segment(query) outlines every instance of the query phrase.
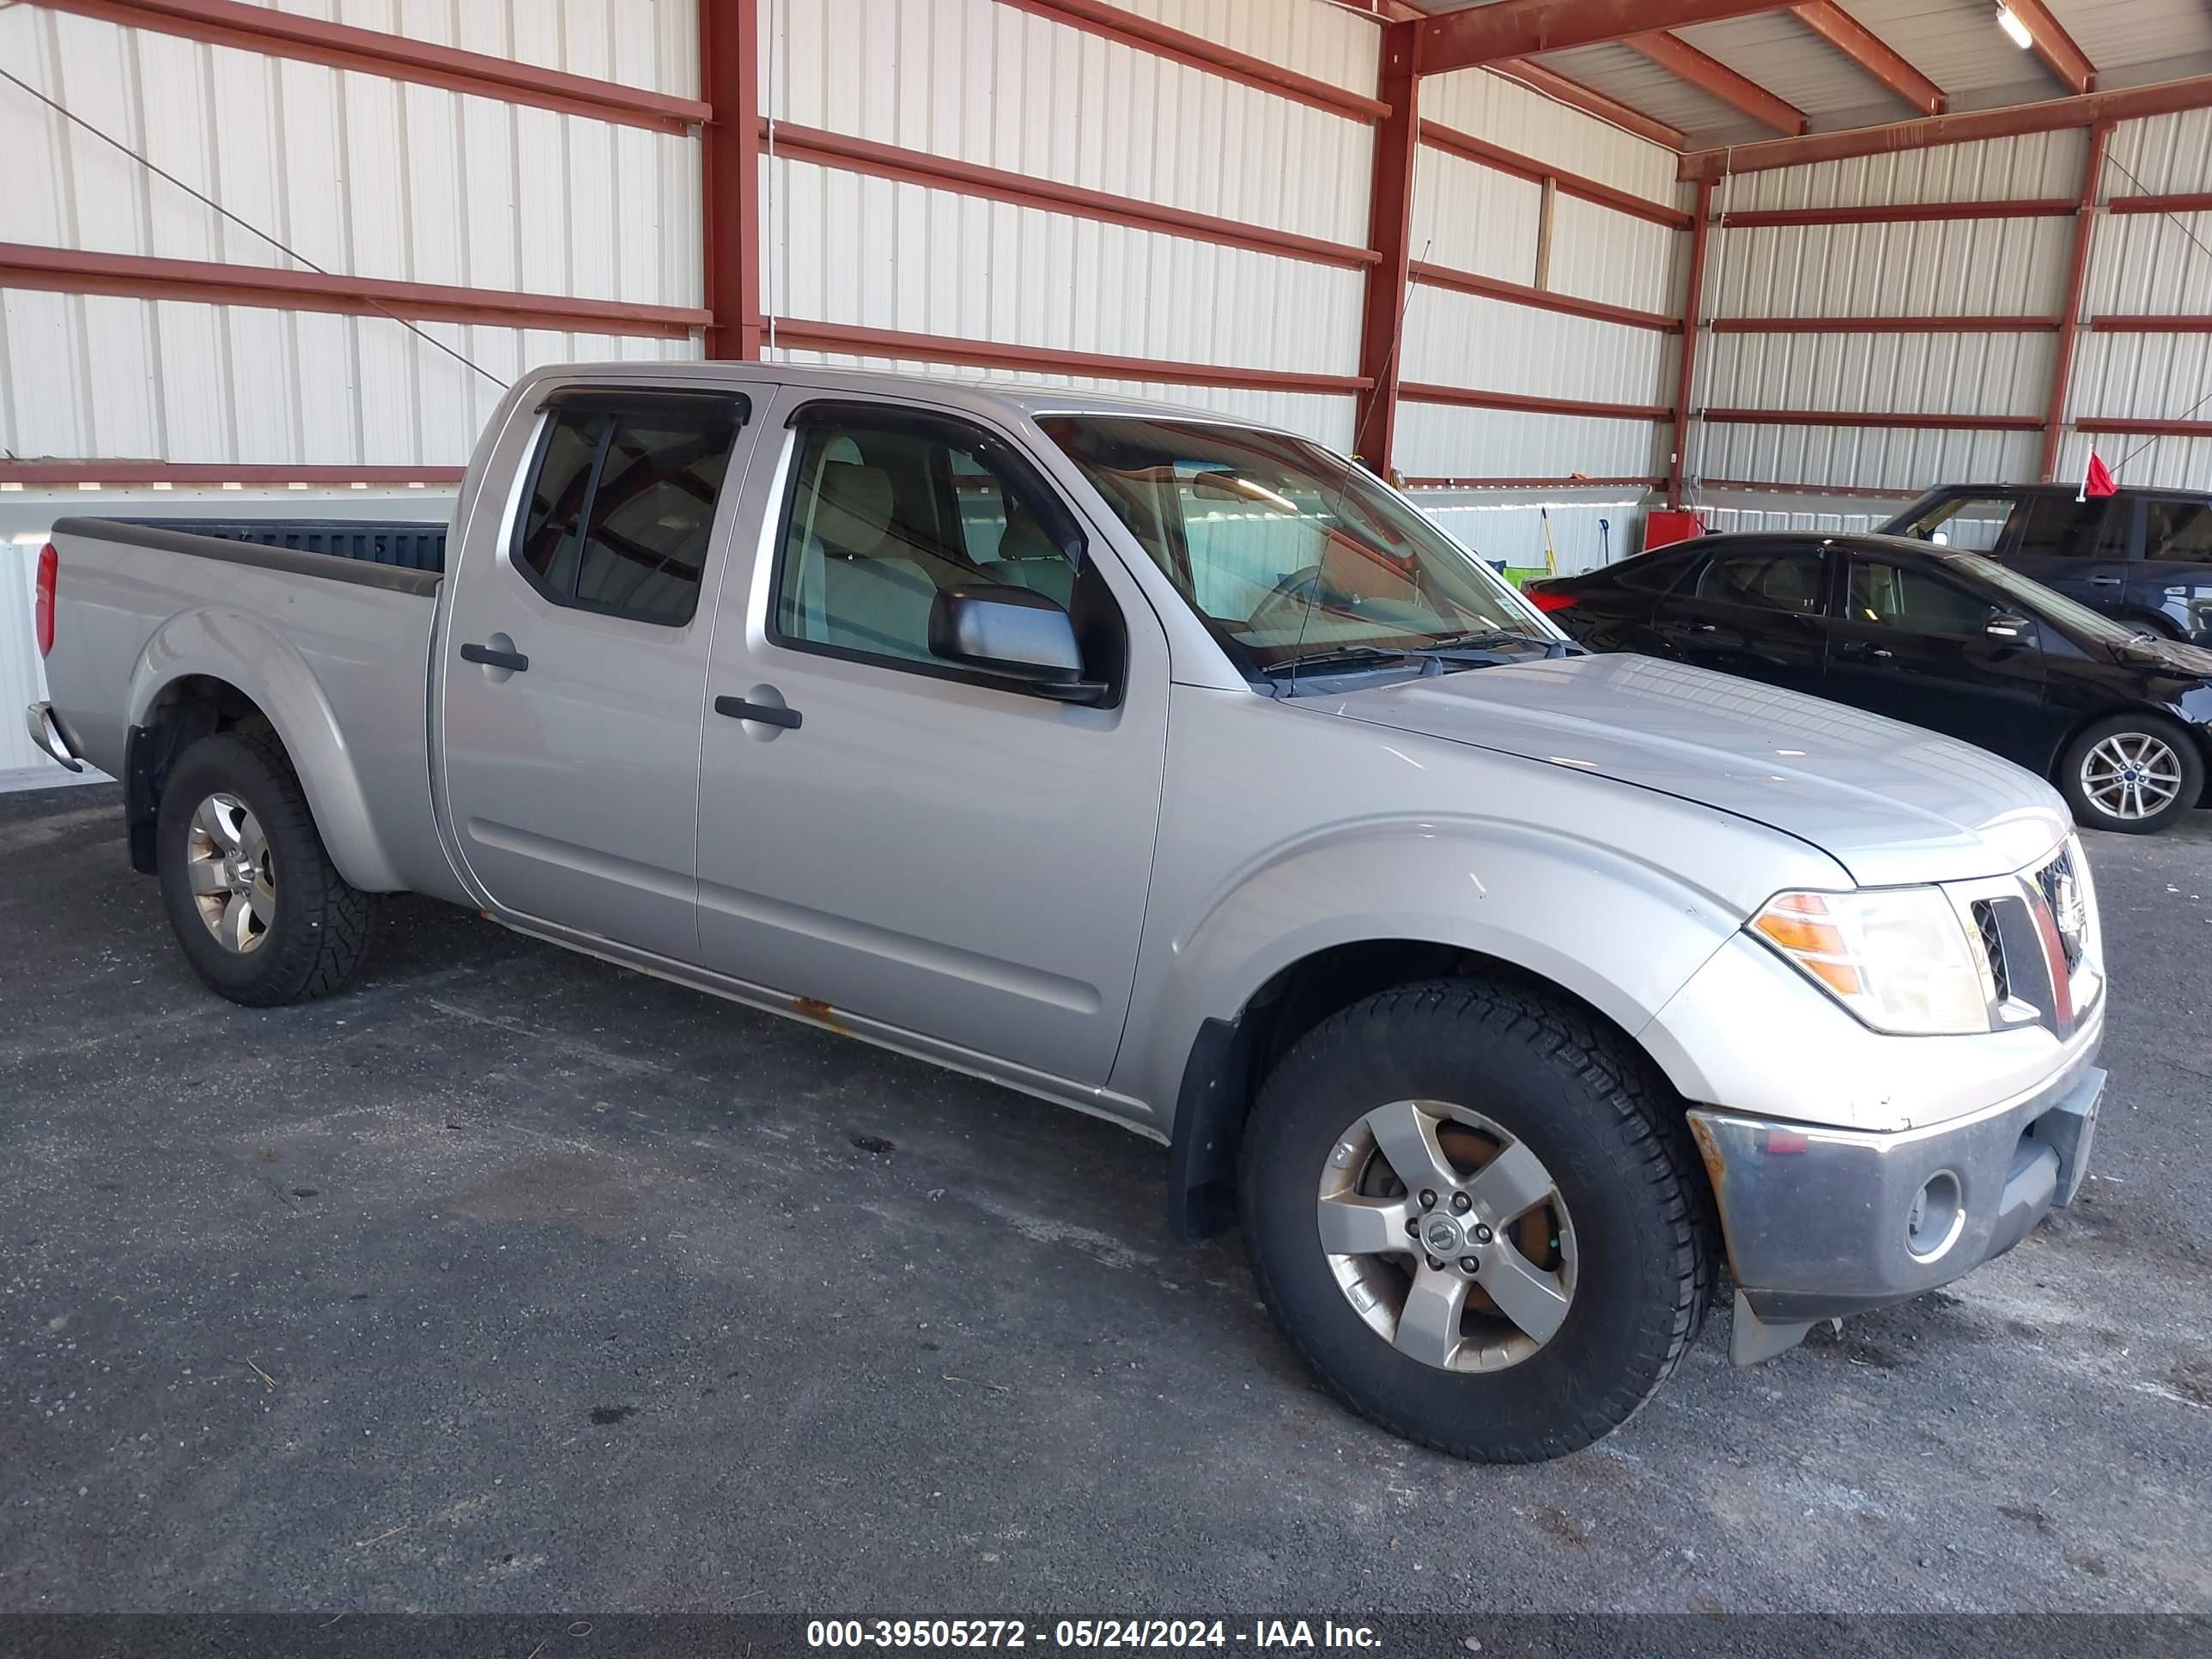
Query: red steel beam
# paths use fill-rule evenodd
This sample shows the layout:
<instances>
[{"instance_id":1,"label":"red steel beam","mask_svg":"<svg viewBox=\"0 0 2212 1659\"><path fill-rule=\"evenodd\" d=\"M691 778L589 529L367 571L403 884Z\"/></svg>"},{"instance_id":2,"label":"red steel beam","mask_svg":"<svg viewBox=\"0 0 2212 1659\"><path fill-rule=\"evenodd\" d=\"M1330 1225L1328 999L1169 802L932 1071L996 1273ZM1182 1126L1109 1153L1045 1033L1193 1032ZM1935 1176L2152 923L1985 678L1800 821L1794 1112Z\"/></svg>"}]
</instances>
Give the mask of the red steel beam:
<instances>
[{"instance_id":1,"label":"red steel beam","mask_svg":"<svg viewBox=\"0 0 2212 1659\"><path fill-rule=\"evenodd\" d=\"M1892 318L1734 318L1711 319L1707 325L1717 333L1747 335L1893 335L1936 333L2026 333L2057 332L2062 324L2057 317L2002 316L1895 317Z\"/></svg>"},{"instance_id":2,"label":"red steel beam","mask_svg":"<svg viewBox=\"0 0 2212 1659\"><path fill-rule=\"evenodd\" d=\"M1699 418L1713 423L1831 428L1883 428L1901 430L1950 430L1996 432L2037 432L2045 424L2040 416L2002 416L1726 408L1704 410Z\"/></svg>"},{"instance_id":3,"label":"red steel beam","mask_svg":"<svg viewBox=\"0 0 2212 1659\"><path fill-rule=\"evenodd\" d=\"M2075 423L2078 432L2131 436L2201 438L2212 437L2212 421L2082 418Z\"/></svg>"},{"instance_id":4,"label":"red steel beam","mask_svg":"<svg viewBox=\"0 0 2212 1659\"><path fill-rule=\"evenodd\" d=\"M1619 40L1631 34L1774 10L1778 0L1499 0L1440 15L1420 26L1417 68L1425 75Z\"/></svg>"},{"instance_id":5,"label":"red steel beam","mask_svg":"<svg viewBox=\"0 0 2212 1659\"><path fill-rule=\"evenodd\" d=\"M1807 483L1709 479L1703 482L1707 490L1736 492L1765 492L1852 498L1864 497L1904 501L1917 500L1925 491L1893 489L1818 484Z\"/></svg>"},{"instance_id":6,"label":"red steel beam","mask_svg":"<svg viewBox=\"0 0 2212 1659\"><path fill-rule=\"evenodd\" d=\"M2106 204L2106 210L2114 215L2157 213L2182 214L2212 211L2212 192L2186 192L2179 193L2118 196L2111 198Z\"/></svg>"},{"instance_id":7,"label":"red steel beam","mask_svg":"<svg viewBox=\"0 0 2212 1659\"><path fill-rule=\"evenodd\" d=\"M1709 179L1813 163L2150 118L2212 107L2212 76L2199 76L2176 81L1994 110L1957 112L1876 127L1824 133L1685 154L1677 173L1682 180Z\"/></svg>"},{"instance_id":8,"label":"red steel beam","mask_svg":"<svg viewBox=\"0 0 2212 1659\"><path fill-rule=\"evenodd\" d=\"M1701 181L1697 186L1686 279L1681 343L1674 414L1674 438L1667 483L1670 507L1678 511L1683 507L1697 349L1700 332L1713 186L1710 181Z\"/></svg>"},{"instance_id":9,"label":"red steel beam","mask_svg":"<svg viewBox=\"0 0 2212 1659\"><path fill-rule=\"evenodd\" d=\"M1151 203L1121 194L1087 189L832 132L779 123L774 127L773 145L775 155L848 171L1026 206L1335 266L1364 270L1382 258L1376 251Z\"/></svg>"},{"instance_id":10,"label":"red steel beam","mask_svg":"<svg viewBox=\"0 0 2212 1659\"><path fill-rule=\"evenodd\" d=\"M1790 6L1790 15L1850 58L1875 79L1926 116L1942 115L1948 109L1947 94L1937 85L1833 0L1810 0Z\"/></svg>"},{"instance_id":11,"label":"red steel beam","mask_svg":"<svg viewBox=\"0 0 2212 1659\"><path fill-rule=\"evenodd\" d=\"M393 316L415 320L582 332L682 338L713 321L707 310L414 283L266 267L0 243L0 287L345 314Z\"/></svg>"},{"instance_id":12,"label":"red steel beam","mask_svg":"<svg viewBox=\"0 0 2212 1659\"><path fill-rule=\"evenodd\" d=\"M236 0L37 0L47 8L213 44L614 122L679 133L710 118L708 103L545 69L502 58L425 42L391 33L336 23Z\"/></svg>"},{"instance_id":13,"label":"red steel beam","mask_svg":"<svg viewBox=\"0 0 2212 1659\"><path fill-rule=\"evenodd\" d=\"M1686 133L1609 96L1528 59L1509 58L1488 65L1492 71L1519 82L1547 96L1661 146L1680 152L1686 146Z\"/></svg>"},{"instance_id":14,"label":"red steel beam","mask_svg":"<svg viewBox=\"0 0 2212 1659\"><path fill-rule=\"evenodd\" d=\"M1670 315L1638 310L1504 281L1417 260L1408 267L1412 280L1424 285L1595 321L1662 332L1680 332L1683 320Z\"/></svg>"},{"instance_id":15,"label":"red steel beam","mask_svg":"<svg viewBox=\"0 0 2212 1659\"><path fill-rule=\"evenodd\" d=\"M1402 382L1399 393L1403 400L1510 412L1638 421L1670 422L1674 411L1667 406L1614 404L1523 395L1432 384Z\"/></svg>"},{"instance_id":16,"label":"red steel beam","mask_svg":"<svg viewBox=\"0 0 2212 1659\"><path fill-rule=\"evenodd\" d=\"M1424 119L1419 125L1420 141L1443 152L1539 185L1548 177L1556 180L1560 192L1676 230L1691 228L1691 214L1579 174L1572 173L1436 122Z\"/></svg>"},{"instance_id":17,"label":"red steel beam","mask_svg":"<svg viewBox=\"0 0 2212 1659\"><path fill-rule=\"evenodd\" d=\"M1628 35L1621 44L1714 98L1764 125L1788 135L1802 135L1809 130L1809 119L1803 112L1675 35L1662 31Z\"/></svg>"},{"instance_id":18,"label":"red steel beam","mask_svg":"<svg viewBox=\"0 0 2212 1659\"><path fill-rule=\"evenodd\" d=\"M2196 334L2212 333L2212 314L2138 315L2118 314L2095 317L2082 325L2093 332L2146 334Z\"/></svg>"},{"instance_id":19,"label":"red steel beam","mask_svg":"<svg viewBox=\"0 0 2212 1659\"><path fill-rule=\"evenodd\" d=\"M778 317L774 323L775 344L787 349L1157 383L1353 396L1370 388L1365 377L1212 365L1170 360L1136 358Z\"/></svg>"},{"instance_id":20,"label":"red steel beam","mask_svg":"<svg viewBox=\"0 0 2212 1659\"><path fill-rule=\"evenodd\" d=\"M1656 477L1590 477L1571 475L1564 477L1427 477L1401 479L1401 488L1469 489L1577 489L1622 488L1655 489L1666 481Z\"/></svg>"},{"instance_id":21,"label":"red steel beam","mask_svg":"<svg viewBox=\"0 0 2212 1659\"><path fill-rule=\"evenodd\" d=\"M2030 33L2035 53L2070 92L2080 95L2094 90L2097 71L2093 64L2040 0L2004 0L2009 10Z\"/></svg>"},{"instance_id":22,"label":"red steel beam","mask_svg":"<svg viewBox=\"0 0 2212 1659\"><path fill-rule=\"evenodd\" d=\"M2073 198L2028 198L2008 200L1899 204L1865 206L1741 210L1723 214L1720 223L1726 228L1781 228L2073 216L2077 204Z\"/></svg>"},{"instance_id":23,"label":"red steel beam","mask_svg":"<svg viewBox=\"0 0 2212 1659\"><path fill-rule=\"evenodd\" d=\"M723 0L699 7L701 76L703 87L719 116L703 129L702 155L703 292L715 321L704 335L703 355L709 359L757 360L761 357L763 300L760 259L757 0Z\"/></svg>"},{"instance_id":24,"label":"red steel beam","mask_svg":"<svg viewBox=\"0 0 2212 1659\"><path fill-rule=\"evenodd\" d=\"M1099 0L998 0L1002 3L1082 31L1354 119L1377 122L1389 112L1382 102L1183 31Z\"/></svg>"},{"instance_id":25,"label":"red steel beam","mask_svg":"<svg viewBox=\"0 0 2212 1659\"><path fill-rule=\"evenodd\" d=\"M1378 260L1365 274L1358 368L1367 385L1355 404L1353 454L1377 474L1388 475L1394 451L1405 310L1409 294L1411 228L1415 167L1420 133L1418 105L1419 83L1413 67L1417 24L1404 21L1386 27L1380 43L1378 89L1390 111L1376 129L1370 179L1369 234Z\"/></svg>"},{"instance_id":26,"label":"red steel beam","mask_svg":"<svg viewBox=\"0 0 2212 1659\"><path fill-rule=\"evenodd\" d=\"M2052 380L2046 409L2039 477L2047 483L2054 479L2077 343L2091 253L2098 197L2111 125L2100 123L2091 129L2086 150L2065 301L2062 310Z\"/></svg>"},{"instance_id":27,"label":"red steel beam","mask_svg":"<svg viewBox=\"0 0 2212 1659\"><path fill-rule=\"evenodd\" d=\"M179 463L141 459L46 459L26 461L0 459L0 482L31 487L167 484L191 486L283 486L348 487L357 483L378 487L458 485L464 478L465 467L211 463Z\"/></svg>"}]
</instances>

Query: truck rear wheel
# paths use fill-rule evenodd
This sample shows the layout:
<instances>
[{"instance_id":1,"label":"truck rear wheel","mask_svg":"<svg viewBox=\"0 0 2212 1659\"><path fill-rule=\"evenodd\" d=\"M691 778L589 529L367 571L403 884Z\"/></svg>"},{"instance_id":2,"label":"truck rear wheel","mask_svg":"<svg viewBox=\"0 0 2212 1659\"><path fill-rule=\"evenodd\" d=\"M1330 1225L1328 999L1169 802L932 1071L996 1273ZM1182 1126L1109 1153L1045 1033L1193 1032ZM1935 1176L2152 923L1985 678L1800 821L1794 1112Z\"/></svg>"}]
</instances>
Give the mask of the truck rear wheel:
<instances>
[{"instance_id":1,"label":"truck rear wheel","mask_svg":"<svg viewBox=\"0 0 2212 1659\"><path fill-rule=\"evenodd\" d=\"M267 727L243 726L194 743L177 761L163 787L156 828L157 866L165 904L185 957L210 988L246 1006L267 1007L321 997L343 988L368 952L374 916L374 898L348 884L331 864L280 739Z\"/></svg>"},{"instance_id":2,"label":"truck rear wheel","mask_svg":"<svg viewBox=\"0 0 2212 1659\"><path fill-rule=\"evenodd\" d=\"M1395 1433L1460 1457L1504 1462L1550 1460L1590 1444L1629 1419L1674 1369L1694 1335L1715 1286L1714 1228L1680 1115L1613 1035L1565 1003L1480 981L1452 979L1388 990L1342 1011L1304 1038L1267 1079L1245 1136L1239 1188L1249 1250L1261 1294L1289 1341L1344 1401Z\"/></svg>"}]
</instances>

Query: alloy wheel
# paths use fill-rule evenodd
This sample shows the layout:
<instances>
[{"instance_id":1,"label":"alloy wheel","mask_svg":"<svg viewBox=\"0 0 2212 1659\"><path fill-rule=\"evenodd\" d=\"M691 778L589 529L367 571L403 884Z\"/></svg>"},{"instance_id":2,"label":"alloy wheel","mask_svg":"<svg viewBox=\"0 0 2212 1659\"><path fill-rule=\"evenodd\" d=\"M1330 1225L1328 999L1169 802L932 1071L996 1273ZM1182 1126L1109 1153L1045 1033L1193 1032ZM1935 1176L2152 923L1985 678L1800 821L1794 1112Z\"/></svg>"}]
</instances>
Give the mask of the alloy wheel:
<instances>
[{"instance_id":1,"label":"alloy wheel","mask_svg":"<svg viewBox=\"0 0 2212 1659\"><path fill-rule=\"evenodd\" d=\"M2170 806L2180 793L2184 773L2181 758L2168 743L2150 732L2122 732L2108 736L2091 748L2081 762L2080 779L2083 794L2099 811L2115 819L2135 821L2153 817Z\"/></svg>"},{"instance_id":2,"label":"alloy wheel","mask_svg":"<svg viewBox=\"0 0 2212 1659\"><path fill-rule=\"evenodd\" d=\"M1439 1369L1467 1372L1494 1371L1522 1363L1547 1346L1564 1323L1576 1292L1577 1252L1572 1224L1554 1178L1532 1149L1483 1114L1455 1103L1402 1099L1368 1112L1337 1139L1320 1181L1316 1211L1320 1240L1339 1287L1370 1328L1407 1356Z\"/></svg>"},{"instance_id":3,"label":"alloy wheel","mask_svg":"<svg viewBox=\"0 0 2212 1659\"><path fill-rule=\"evenodd\" d=\"M219 792L204 799L193 814L187 838L186 873L195 907L212 935L228 950L240 954L251 952L264 944L276 916L276 894L273 856L254 814L234 795Z\"/></svg>"}]
</instances>

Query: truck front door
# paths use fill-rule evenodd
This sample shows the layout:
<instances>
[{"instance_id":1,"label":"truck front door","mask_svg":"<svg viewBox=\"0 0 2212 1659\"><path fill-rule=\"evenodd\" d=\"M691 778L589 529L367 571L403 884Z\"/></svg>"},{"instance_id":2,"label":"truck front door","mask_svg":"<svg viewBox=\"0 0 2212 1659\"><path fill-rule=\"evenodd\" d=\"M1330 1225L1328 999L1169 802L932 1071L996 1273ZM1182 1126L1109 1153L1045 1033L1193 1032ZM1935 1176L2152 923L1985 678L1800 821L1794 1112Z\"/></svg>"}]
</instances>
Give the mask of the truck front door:
<instances>
[{"instance_id":1,"label":"truck front door","mask_svg":"<svg viewBox=\"0 0 2212 1659\"><path fill-rule=\"evenodd\" d=\"M501 524L464 550L441 649L443 757L450 832L470 872L498 909L689 962L697 961L696 829L718 520L721 503L738 498L752 439L745 394L568 387L550 396L520 459L521 487Z\"/></svg>"},{"instance_id":2,"label":"truck front door","mask_svg":"<svg viewBox=\"0 0 2212 1659\"><path fill-rule=\"evenodd\" d=\"M865 1020L1082 1084L1103 1084L1111 1068L1131 994L1159 810L1169 690L1165 636L1133 580L1111 556L1084 550L1090 532L1012 441L969 420L891 402L822 398L791 391L769 429L785 445L778 487L756 491L738 544L760 550L749 580L734 568L720 598L709 678L699 823L700 925L704 963L741 980L828 1006L829 1017ZM1069 610L1085 644L1085 676L1112 688L1096 707L1025 694L938 655L929 638L933 602L945 588L1023 586Z\"/></svg>"}]
</instances>

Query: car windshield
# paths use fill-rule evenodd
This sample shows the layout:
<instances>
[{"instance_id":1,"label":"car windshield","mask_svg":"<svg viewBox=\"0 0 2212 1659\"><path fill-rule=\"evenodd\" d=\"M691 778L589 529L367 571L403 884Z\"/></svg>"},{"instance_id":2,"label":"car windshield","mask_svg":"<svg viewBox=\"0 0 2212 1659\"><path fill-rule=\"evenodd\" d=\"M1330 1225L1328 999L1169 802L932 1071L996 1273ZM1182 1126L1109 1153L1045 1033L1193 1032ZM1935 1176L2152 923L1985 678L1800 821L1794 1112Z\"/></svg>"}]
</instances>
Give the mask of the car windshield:
<instances>
[{"instance_id":1,"label":"car windshield","mask_svg":"<svg viewBox=\"0 0 2212 1659\"><path fill-rule=\"evenodd\" d=\"M2126 627L1990 559L1972 554L1963 554L1953 560L1956 568L2002 591L2029 613L2055 625L2073 636L2115 643L2125 642L2143 636L2143 629Z\"/></svg>"},{"instance_id":2,"label":"car windshield","mask_svg":"<svg viewBox=\"0 0 2212 1659\"><path fill-rule=\"evenodd\" d=\"M1523 646L1549 652L1562 637L1508 585L1370 474L1298 438L1204 422L1136 416L1050 416L1042 428L1067 453L1244 672L1264 677L1305 665L1398 666L1425 651Z\"/></svg>"}]
</instances>

